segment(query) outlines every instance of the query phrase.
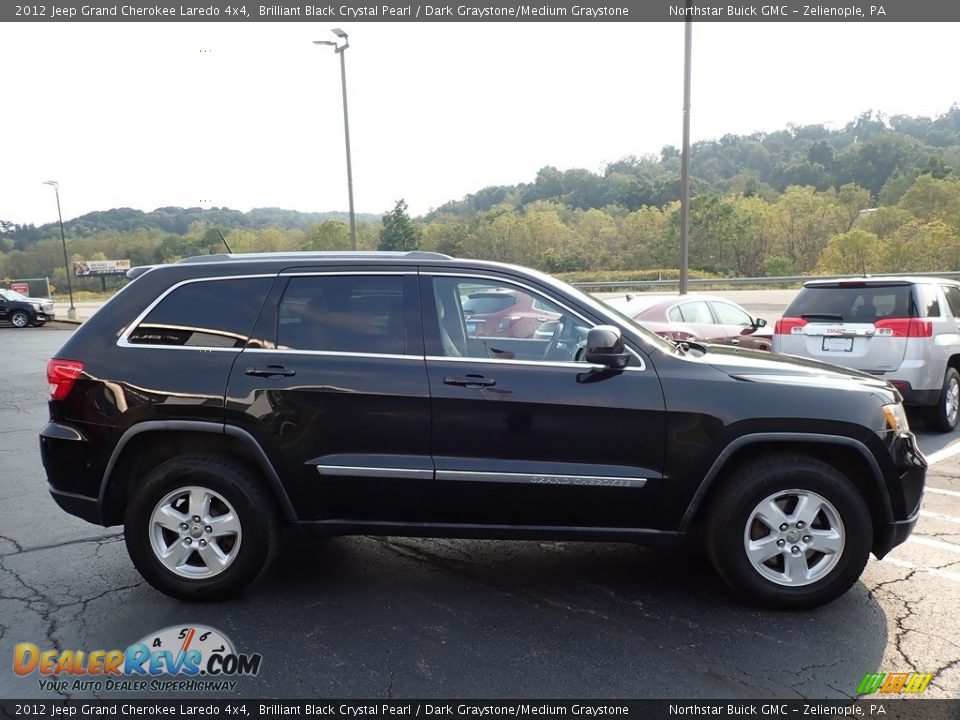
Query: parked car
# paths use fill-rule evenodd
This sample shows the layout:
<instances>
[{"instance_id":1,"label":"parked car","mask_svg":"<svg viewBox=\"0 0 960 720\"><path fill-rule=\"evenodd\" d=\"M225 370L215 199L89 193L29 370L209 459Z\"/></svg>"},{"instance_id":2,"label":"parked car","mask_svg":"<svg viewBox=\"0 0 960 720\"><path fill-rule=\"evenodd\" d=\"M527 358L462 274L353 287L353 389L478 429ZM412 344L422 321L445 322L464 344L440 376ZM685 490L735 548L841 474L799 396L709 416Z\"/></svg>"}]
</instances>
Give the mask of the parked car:
<instances>
[{"instance_id":1,"label":"parked car","mask_svg":"<svg viewBox=\"0 0 960 720\"><path fill-rule=\"evenodd\" d=\"M720 297L709 295L671 295L637 294L604 300L611 307L665 338L679 341L693 339L709 343L729 345L770 351L772 343L772 334L763 318L754 319L747 311L737 304Z\"/></svg>"},{"instance_id":2,"label":"parked car","mask_svg":"<svg viewBox=\"0 0 960 720\"><path fill-rule=\"evenodd\" d=\"M911 433L896 389L881 379L824 364L724 346L670 343L564 283L532 270L429 253L347 253L206 256L129 273L134 280L73 333L48 364L50 421L40 432L41 456L53 498L65 511L104 526L123 524L127 549L137 570L155 587L177 598L202 599L236 594L259 575L276 548L281 524L324 535L358 534L631 542L656 546L701 541L722 579L751 602L793 609L821 605L843 594L858 578L871 551L880 558L908 537L918 517L926 466ZM552 334L530 337L472 335L463 306L479 288L498 297L530 295L539 311L557 316Z\"/></svg>"},{"instance_id":3,"label":"parked car","mask_svg":"<svg viewBox=\"0 0 960 720\"><path fill-rule=\"evenodd\" d=\"M920 407L930 429L948 433L957 427L960 408L960 282L940 278L891 276L887 277L863 277L838 280L808 281L775 325L773 349L777 352L806 357L866 372L889 381L901 392L906 404Z\"/></svg>"},{"instance_id":4,"label":"parked car","mask_svg":"<svg viewBox=\"0 0 960 720\"><path fill-rule=\"evenodd\" d=\"M539 306L536 298L522 291L495 288L491 289L470 289L461 300L461 305L465 318L468 336L532 338L543 325L554 321L560 316Z\"/></svg>"},{"instance_id":5,"label":"parked car","mask_svg":"<svg viewBox=\"0 0 960 720\"><path fill-rule=\"evenodd\" d=\"M27 297L15 291L0 288L0 321L9 322L15 327L22 328L32 325L37 327L41 326L46 322L55 319L54 306L52 300Z\"/></svg>"}]
</instances>

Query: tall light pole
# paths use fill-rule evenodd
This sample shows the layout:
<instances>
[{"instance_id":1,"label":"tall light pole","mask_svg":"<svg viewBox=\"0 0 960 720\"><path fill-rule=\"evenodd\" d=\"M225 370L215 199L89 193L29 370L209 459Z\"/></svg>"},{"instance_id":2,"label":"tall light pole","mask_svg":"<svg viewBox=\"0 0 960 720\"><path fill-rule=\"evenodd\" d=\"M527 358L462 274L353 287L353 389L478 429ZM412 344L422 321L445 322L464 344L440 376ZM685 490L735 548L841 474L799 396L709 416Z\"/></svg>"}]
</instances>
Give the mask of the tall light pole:
<instances>
[{"instance_id":1,"label":"tall light pole","mask_svg":"<svg viewBox=\"0 0 960 720\"><path fill-rule=\"evenodd\" d=\"M59 198L58 181L44 181L43 184L53 186L55 191L58 210L58 215L63 252L70 305L68 311L67 317L71 320L76 320L77 316L77 312L73 301L69 262L66 249L65 238L62 216Z\"/></svg>"},{"instance_id":2,"label":"tall light pole","mask_svg":"<svg viewBox=\"0 0 960 720\"><path fill-rule=\"evenodd\" d=\"M312 41L318 45L333 45L336 53L340 55L344 122L344 132L345 136L348 190L351 245L352 250L357 250L356 228L352 181L352 169L350 143L347 96L345 65L345 56L344 52L349 46L348 35L341 29L335 28L331 31L344 42L341 46L334 41Z\"/></svg>"},{"instance_id":3,"label":"tall light pole","mask_svg":"<svg viewBox=\"0 0 960 720\"><path fill-rule=\"evenodd\" d=\"M687 295L689 254L689 215L690 193L689 167L690 147L690 107L691 85L691 56L692 36L691 1L687 0L687 13L685 24L684 65L683 114L683 127L681 167L681 201L679 295Z\"/></svg>"}]
</instances>

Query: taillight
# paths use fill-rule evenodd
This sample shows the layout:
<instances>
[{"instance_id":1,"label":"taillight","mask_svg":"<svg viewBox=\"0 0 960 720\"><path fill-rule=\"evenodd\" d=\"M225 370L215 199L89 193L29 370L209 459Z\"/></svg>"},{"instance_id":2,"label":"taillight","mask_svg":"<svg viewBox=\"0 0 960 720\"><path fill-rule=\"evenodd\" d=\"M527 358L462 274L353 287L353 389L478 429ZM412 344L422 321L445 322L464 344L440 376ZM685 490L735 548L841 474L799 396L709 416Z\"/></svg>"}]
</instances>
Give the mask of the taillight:
<instances>
[{"instance_id":1,"label":"taillight","mask_svg":"<svg viewBox=\"0 0 960 720\"><path fill-rule=\"evenodd\" d=\"M62 400L68 395L75 381L83 371L84 364L80 361L66 360L52 358L47 364L47 375L51 397L55 400Z\"/></svg>"},{"instance_id":2,"label":"taillight","mask_svg":"<svg viewBox=\"0 0 960 720\"><path fill-rule=\"evenodd\" d=\"M776 321L774 332L776 334L790 334L794 332L800 332L799 329L806 325L807 321L802 318L796 318L784 317Z\"/></svg>"},{"instance_id":3,"label":"taillight","mask_svg":"<svg viewBox=\"0 0 960 720\"><path fill-rule=\"evenodd\" d=\"M933 326L931 321L914 318L889 318L891 319L878 320L874 324L878 331L886 331L879 334L896 337L932 337L933 333Z\"/></svg>"}]
</instances>

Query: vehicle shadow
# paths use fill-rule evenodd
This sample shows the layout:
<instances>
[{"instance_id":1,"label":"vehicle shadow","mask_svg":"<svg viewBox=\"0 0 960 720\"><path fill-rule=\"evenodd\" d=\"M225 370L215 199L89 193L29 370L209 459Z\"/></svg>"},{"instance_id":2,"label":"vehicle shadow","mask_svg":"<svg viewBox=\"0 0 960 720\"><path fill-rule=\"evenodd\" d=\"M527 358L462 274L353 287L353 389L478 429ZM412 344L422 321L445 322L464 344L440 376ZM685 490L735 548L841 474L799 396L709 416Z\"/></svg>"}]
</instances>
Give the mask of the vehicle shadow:
<instances>
[{"instance_id":1,"label":"vehicle shadow","mask_svg":"<svg viewBox=\"0 0 960 720\"><path fill-rule=\"evenodd\" d=\"M631 545L355 537L288 540L271 571L240 600L217 605L220 609L252 603L270 608L258 618L264 636L316 659L314 663L276 665L265 674L304 695L350 697L569 697L835 698L852 696L864 674L878 669L887 643L887 618L862 583L831 605L808 612L769 611L749 605L731 594L705 561L681 552L651 552Z\"/></svg>"}]
</instances>

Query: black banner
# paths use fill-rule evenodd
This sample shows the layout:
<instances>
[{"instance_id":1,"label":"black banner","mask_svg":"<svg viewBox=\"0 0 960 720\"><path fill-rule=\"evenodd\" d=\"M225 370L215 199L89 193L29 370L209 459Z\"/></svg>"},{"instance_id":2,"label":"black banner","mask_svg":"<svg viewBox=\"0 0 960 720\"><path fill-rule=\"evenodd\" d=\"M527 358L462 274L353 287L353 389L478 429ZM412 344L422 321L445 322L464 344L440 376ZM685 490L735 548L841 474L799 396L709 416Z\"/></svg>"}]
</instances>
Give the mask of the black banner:
<instances>
[{"instance_id":1,"label":"black banner","mask_svg":"<svg viewBox=\"0 0 960 720\"><path fill-rule=\"evenodd\" d=\"M674 22L691 18L697 21L832 22L948 22L960 20L960 4L943 0L826 0L815 1L779 0L775 2L686 2L682 0L561 0L528 2L524 0L460 0L447 4L439 0L424 3L407 0L336 1L327 3L317 0L263 0L259 2L212 0L52 0L48 2L0 2L0 22L289 22L293 21L414 22L532 22L555 21L580 22Z\"/></svg>"},{"instance_id":2,"label":"black banner","mask_svg":"<svg viewBox=\"0 0 960 720\"><path fill-rule=\"evenodd\" d=\"M808 718L815 720L854 718L883 718L889 720L956 720L960 715L960 700L911 699L875 699L854 701L830 700L737 700L490 700L482 699L460 700L100 700L93 701L7 700L0 702L0 715L13 718L121 717L126 718L270 718L290 716L332 718L486 718L571 717L575 718L624 717L658 720L705 717L757 719Z\"/></svg>"}]
</instances>

